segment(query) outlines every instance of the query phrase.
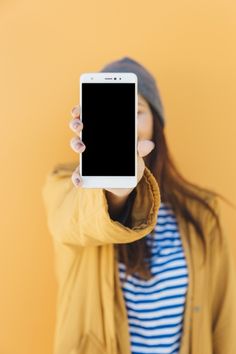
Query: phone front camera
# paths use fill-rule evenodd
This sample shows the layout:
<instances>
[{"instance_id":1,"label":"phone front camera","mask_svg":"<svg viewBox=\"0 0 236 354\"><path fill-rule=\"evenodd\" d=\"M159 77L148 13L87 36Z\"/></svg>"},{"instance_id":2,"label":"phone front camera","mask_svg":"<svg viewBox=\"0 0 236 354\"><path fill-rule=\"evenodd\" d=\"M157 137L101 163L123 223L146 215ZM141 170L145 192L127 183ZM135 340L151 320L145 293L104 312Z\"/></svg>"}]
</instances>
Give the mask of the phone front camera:
<instances>
[{"instance_id":1,"label":"phone front camera","mask_svg":"<svg viewBox=\"0 0 236 354\"><path fill-rule=\"evenodd\" d=\"M116 78L113 79L116 80Z\"/></svg>"}]
</instances>

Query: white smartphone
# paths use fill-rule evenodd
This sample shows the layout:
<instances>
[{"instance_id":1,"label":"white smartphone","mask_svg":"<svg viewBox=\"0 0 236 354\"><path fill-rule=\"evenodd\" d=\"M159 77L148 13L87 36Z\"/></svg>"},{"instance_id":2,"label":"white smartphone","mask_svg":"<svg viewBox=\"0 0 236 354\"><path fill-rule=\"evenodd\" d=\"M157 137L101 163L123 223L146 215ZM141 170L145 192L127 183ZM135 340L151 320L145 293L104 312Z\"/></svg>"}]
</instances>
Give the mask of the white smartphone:
<instances>
[{"instance_id":1,"label":"white smartphone","mask_svg":"<svg viewBox=\"0 0 236 354\"><path fill-rule=\"evenodd\" d=\"M80 137L86 146L86 148L80 156L80 174L83 181L82 188L134 188L137 184L137 106L138 96L137 91L138 79L136 73L104 72L96 72L94 73L83 73L80 77L80 118L83 123L83 128Z\"/></svg>"}]
</instances>

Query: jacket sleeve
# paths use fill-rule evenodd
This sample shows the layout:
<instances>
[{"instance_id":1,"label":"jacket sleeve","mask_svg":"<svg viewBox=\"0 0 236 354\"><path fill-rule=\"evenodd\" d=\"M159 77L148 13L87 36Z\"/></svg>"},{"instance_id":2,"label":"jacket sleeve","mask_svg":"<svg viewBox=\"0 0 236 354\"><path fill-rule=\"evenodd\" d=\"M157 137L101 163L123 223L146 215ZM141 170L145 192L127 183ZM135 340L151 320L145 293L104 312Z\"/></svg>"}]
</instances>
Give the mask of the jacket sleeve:
<instances>
[{"instance_id":1,"label":"jacket sleeve","mask_svg":"<svg viewBox=\"0 0 236 354\"><path fill-rule=\"evenodd\" d=\"M222 225L220 210L217 199L214 202L215 210L219 217L222 230L222 234L221 235L216 227L216 223L212 229L211 234L212 274L211 278L212 278L211 288L212 294L212 316L213 354L236 354L236 269L232 251L229 240Z\"/></svg>"},{"instance_id":2,"label":"jacket sleeve","mask_svg":"<svg viewBox=\"0 0 236 354\"><path fill-rule=\"evenodd\" d=\"M141 238L151 232L156 224L158 211L160 206L160 190L155 178L146 166L142 178L136 186L135 197L132 203L132 208L130 212L130 218L131 222L129 227L118 221L111 219L108 210L108 205L104 189L98 188L94 189L76 188L72 182L71 177L73 170L59 165L59 167L49 171L46 176L42 189L42 196L46 214L48 228L54 240L64 244L79 246L95 246L112 243L127 243L135 241Z\"/></svg>"}]
</instances>

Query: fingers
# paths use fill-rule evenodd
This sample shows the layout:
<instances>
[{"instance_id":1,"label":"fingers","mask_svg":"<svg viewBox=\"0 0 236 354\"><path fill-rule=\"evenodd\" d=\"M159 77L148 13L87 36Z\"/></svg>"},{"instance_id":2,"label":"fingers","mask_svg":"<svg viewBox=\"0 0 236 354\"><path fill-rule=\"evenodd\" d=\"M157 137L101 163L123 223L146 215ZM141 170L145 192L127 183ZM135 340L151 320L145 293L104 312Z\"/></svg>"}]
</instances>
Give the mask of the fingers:
<instances>
[{"instance_id":1,"label":"fingers","mask_svg":"<svg viewBox=\"0 0 236 354\"><path fill-rule=\"evenodd\" d=\"M145 168L145 163L143 157L147 155L154 149L155 145L153 141L149 140L139 140L138 143L138 150L137 169L137 182L139 183L143 175Z\"/></svg>"},{"instance_id":2,"label":"fingers","mask_svg":"<svg viewBox=\"0 0 236 354\"><path fill-rule=\"evenodd\" d=\"M83 125L79 118L80 116L80 109L79 104L72 109L71 114L73 117L73 118L69 123L69 127L75 132L77 136L72 138L70 141L70 145L73 150L78 153L82 153L85 149L85 146L81 139L79 137L81 130L82 132L83 126Z\"/></svg>"},{"instance_id":3,"label":"fingers","mask_svg":"<svg viewBox=\"0 0 236 354\"><path fill-rule=\"evenodd\" d=\"M73 137L70 141L70 145L73 150L78 153L83 153L86 147L82 141L79 137L80 133L83 128L83 124L80 119L80 106L76 105L71 112L73 119L69 122L69 126L76 135L76 137ZM138 162L138 182L142 177L145 166L144 162L142 158L150 153L154 149L155 145L153 141L149 140L138 140L138 153L139 157ZM79 171L79 165L73 173L71 177L73 183L76 187L80 187L83 183Z\"/></svg>"},{"instance_id":4,"label":"fingers","mask_svg":"<svg viewBox=\"0 0 236 354\"><path fill-rule=\"evenodd\" d=\"M149 140L139 140L138 143L138 153L140 157L143 157L147 155L154 149L155 145L153 141Z\"/></svg>"},{"instance_id":5,"label":"fingers","mask_svg":"<svg viewBox=\"0 0 236 354\"><path fill-rule=\"evenodd\" d=\"M84 152L85 148L86 148L84 144L80 138L78 137L73 137L70 141L70 146L75 152L80 153Z\"/></svg>"},{"instance_id":6,"label":"fingers","mask_svg":"<svg viewBox=\"0 0 236 354\"><path fill-rule=\"evenodd\" d=\"M82 153L85 149L85 146L81 139L78 137L83 128L83 124L80 120L80 106L78 105L72 109L71 114L73 117L73 118L69 123L69 127L76 133L77 137L73 137L70 141L70 145L73 150L78 153Z\"/></svg>"},{"instance_id":7,"label":"fingers","mask_svg":"<svg viewBox=\"0 0 236 354\"><path fill-rule=\"evenodd\" d=\"M72 131L77 134L78 136L83 128L83 124L81 120L80 119L80 106L78 105L72 109L71 114L73 118L69 123L69 126Z\"/></svg>"},{"instance_id":8,"label":"fingers","mask_svg":"<svg viewBox=\"0 0 236 354\"><path fill-rule=\"evenodd\" d=\"M78 153L82 153L85 149L86 148L84 144L80 138L79 139L80 132L81 132L83 128L83 124L80 119L80 107L81 106L77 105L72 109L71 114L73 118L69 123L69 126L71 129L77 136L72 138L70 141L70 145L73 150ZM75 186L76 187L81 187L83 183L82 179L79 172L79 164L72 174L71 178L72 182Z\"/></svg>"},{"instance_id":9,"label":"fingers","mask_svg":"<svg viewBox=\"0 0 236 354\"><path fill-rule=\"evenodd\" d=\"M83 183L83 182L80 175L79 170L79 164L72 174L71 178L72 182L75 186L76 187L81 187Z\"/></svg>"},{"instance_id":10,"label":"fingers","mask_svg":"<svg viewBox=\"0 0 236 354\"><path fill-rule=\"evenodd\" d=\"M79 120L81 119L76 118L74 119L73 119L69 122L69 126L71 130L75 133L77 134L75 135L80 135L80 131L81 132L83 128L83 123Z\"/></svg>"},{"instance_id":11,"label":"fingers","mask_svg":"<svg viewBox=\"0 0 236 354\"><path fill-rule=\"evenodd\" d=\"M80 115L80 105L78 104L76 105L72 108L71 113L72 117L74 118Z\"/></svg>"}]
</instances>

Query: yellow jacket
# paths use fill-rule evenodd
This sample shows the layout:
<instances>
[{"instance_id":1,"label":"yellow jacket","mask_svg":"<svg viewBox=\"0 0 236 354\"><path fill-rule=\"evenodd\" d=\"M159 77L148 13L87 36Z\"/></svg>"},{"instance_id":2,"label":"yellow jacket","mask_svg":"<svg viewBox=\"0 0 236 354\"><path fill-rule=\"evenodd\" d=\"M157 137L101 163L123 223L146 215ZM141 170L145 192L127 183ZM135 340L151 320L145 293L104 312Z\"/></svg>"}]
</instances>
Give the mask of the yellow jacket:
<instances>
[{"instance_id":1,"label":"yellow jacket","mask_svg":"<svg viewBox=\"0 0 236 354\"><path fill-rule=\"evenodd\" d=\"M57 314L54 341L54 354L130 354L130 343L127 314L120 284L114 243L128 243L139 239L150 233L155 226L160 205L160 190L155 178L146 166L144 175L136 187L137 192L132 209L132 228L127 227L117 221L113 221L109 216L107 200L103 189L91 189L75 188L71 180L71 176L76 164L59 164L55 169L49 171L42 189L42 193L47 216L47 221L55 252L55 270L58 286ZM206 231L207 256L206 262L202 264L204 251L201 240L192 225L178 214L176 215L187 261L190 281L187 294L180 354L236 354L236 292L235 271L232 254L226 236L220 237L211 213L198 209L196 202L189 201L189 207L200 219ZM206 195L208 199L219 213L217 198Z\"/></svg>"}]
</instances>

